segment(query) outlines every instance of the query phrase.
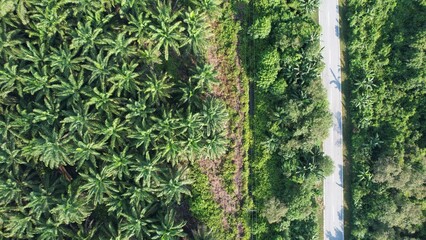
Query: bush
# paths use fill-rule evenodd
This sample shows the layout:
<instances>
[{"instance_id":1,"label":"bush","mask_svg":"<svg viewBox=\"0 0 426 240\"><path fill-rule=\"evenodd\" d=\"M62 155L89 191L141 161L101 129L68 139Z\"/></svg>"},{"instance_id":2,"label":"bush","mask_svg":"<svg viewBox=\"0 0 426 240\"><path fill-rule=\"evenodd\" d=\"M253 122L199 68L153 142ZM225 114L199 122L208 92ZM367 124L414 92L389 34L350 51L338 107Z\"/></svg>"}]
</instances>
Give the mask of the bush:
<instances>
[{"instance_id":1,"label":"bush","mask_svg":"<svg viewBox=\"0 0 426 240\"><path fill-rule=\"evenodd\" d=\"M254 24L249 28L248 32L250 36L254 39L262 39L267 38L271 30L271 17L267 16L264 16L260 18L255 20Z\"/></svg>"},{"instance_id":2,"label":"bush","mask_svg":"<svg viewBox=\"0 0 426 240\"><path fill-rule=\"evenodd\" d=\"M262 213L262 216L266 218L270 224L279 222L286 214L288 210L288 208L276 198L272 196L272 198L268 200L265 204L264 209Z\"/></svg>"},{"instance_id":3,"label":"bush","mask_svg":"<svg viewBox=\"0 0 426 240\"><path fill-rule=\"evenodd\" d=\"M261 56L257 73L257 86L261 88L263 90L267 90L275 81L277 77L280 67L279 63L280 61L280 57L278 52L276 48L270 47L264 51Z\"/></svg>"}]
</instances>

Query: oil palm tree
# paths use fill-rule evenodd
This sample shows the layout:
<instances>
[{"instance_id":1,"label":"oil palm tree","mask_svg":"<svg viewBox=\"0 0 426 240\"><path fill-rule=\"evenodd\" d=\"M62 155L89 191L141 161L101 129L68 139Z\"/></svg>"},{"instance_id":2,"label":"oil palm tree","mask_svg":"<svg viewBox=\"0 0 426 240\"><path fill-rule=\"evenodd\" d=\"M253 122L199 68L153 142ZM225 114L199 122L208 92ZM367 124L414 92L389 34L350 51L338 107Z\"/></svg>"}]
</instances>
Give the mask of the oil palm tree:
<instances>
[{"instance_id":1,"label":"oil palm tree","mask_svg":"<svg viewBox=\"0 0 426 240\"><path fill-rule=\"evenodd\" d=\"M158 49L162 49L166 61L168 60L169 54L169 48L174 49L175 53L179 55L181 47L186 44L185 39L182 32L185 30L181 25L181 21L176 21L180 14L180 12L176 11L174 12L171 6L171 1L157 1L156 10L156 14L153 15L156 21L156 22L149 26L153 31L151 38L155 42L157 43L156 48Z\"/></svg>"},{"instance_id":2,"label":"oil palm tree","mask_svg":"<svg viewBox=\"0 0 426 240\"><path fill-rule=\"evenodd\" d=\"M11 118L10 127L10 131L15 137L21 141L25 142L29 142L28 141L27 133L31 130L32 126L32 118L26 108L18 105L16 106L15 107L15 111L8 114Z\"/></svg>"},{"instance_id":3,"label":"oil palm tree","mask_svg":"<svg viewBox=\"0 0 426 240\"><path fill-rule=\"evenodd\" d=\"M182 143L183 149L180 154L183 160L184 159L188 160L192 163L195 160L201 155L202 149L201 145L202 141L202 135L193 134L189 134L189 135L188 139L182 140Z\"/></svg>"},{"instance_id":4,"label":"oil palm tree","mask_svg":"<svg viewBox=\"0 0 426 240\"><path fill-rule=\"evenodd\" d=\"M133 134L129 135L129 138L134 139L133 144L138 148L142 146L143 151L147 151L150 150L154 140L157 136L158 135L154 133L154 129L152 128L141 128L137 125L135 131Z\"/></svg>"},{"instance_id":5,"label":"oil palm tree","mask_svg":"<svg viewBox=\"0 0 426 240\"><path fill-rule=\"evenodd\" d=\"M263 144L269 152L273 153L274 152L279 149L280 143L279 138L273 134L272 134Z\"/></svg>"},{"instance_id":6,"label":"oil palm tree","mask_svg":"<svg viewBox=\"0 0 426 240\"><path fill-rule=\"evenodd\" d=\"M114 85L113 86L113 87L116 91L117 96L120 97L123 90L129 93L134 94L135 92L140 90L138 79L140 75L136 70L138 66L138 64L132 61L128 65L126 62L121 65L121 68L118 68L114 67L114 72L111 76L111 77L106 80Z\"/></svg>"},{"instance_id":7,"label":"oil palm tree","mask_svg":"<svg viewBox=\"0 0 426 240\"><path fill-rule=\"evenodd\" d=\"M78 49L82 48L83 50L81 54L84 55L89 51L94 52L95 49L97 44L101 43L101 41L100 37L102 32L102 28L97 28L93 29L92 27L92 23L91 21L87 21L84 23L79 21L77 24L77 28L74 29L76 30L71 32L72 40L70 47L71 50Z\"/></svg>"},{"instance_id":8,"label":"oil palm tree","mask_svg":"<svg viewBox=\"0 0 426 240\"><path fill-rule=\"evenodd\" d=\"M156 198L154 193L157 190L146 186L133 186L128 188L127 188L125 193L122 195L129 198L130 200L130 204L133 205L142 205L147 203L150 204L155 202Z\"/></svg>"},{"instance_id":9,"label":"oil palm tree","mask_svg":"<svg viewBox=\"0 0 426 240\"><path fill-rule=\"evenodd\" d=\"M29 35L38 37L41 43L52 38L56 33L63 37L68 29L67 30L68 25L63 23L67 18L70 12L69 10L62 10L59 2L54 2L56 3L44 4L42 2L43 7L35 7L34 10L35 10L31 15L32 17L29 26L30 26Z\"/></svg>"},{"instance_id":10,"label":"oil palm tree","mask_svg":"<svg viewBox=\"0 0 426 240\"><path fill-rule=\"evenodd\" d=\"M203 146L202 152L204 157L205 157L209 159L217 159L224 155L226 153L227 149L227 145L228 141L227 140L224 136L220 134L216 134L211 137L207 138Z\"/></svg>"},{"instance_id":11,"label":"oil palm tree","mask_svg":"<svg viewBox=\"0 0 426 240\"><path fill-rule=\"evenodd\" d=\"M84 193L88 198L93 200L94 205L96 206L105 202L105 199L117 192L116 182L108 177L110 174L106 168L103 168L99 173L94 170L89 169L89 174L79 173L84 182L79 188L79 194Z\"/></svg>"},{"instance_id":12,"label":"oil palm tree","mask_svg":"<svg viewBox=\"0 0 426 240\"><path fill-rule=\"evenodd\" d=\"M172 110L166 111L168 110L164 109L161 115L161 117L153 116L152 118L154 121L154 127L156 131L157 129L157 142L160 140L166 140L177 136L178 135L178 129L182 128L181 127L180 124L179 119L177 119L173 111Z\"/></svg>"},{"instance_id":13,"label":"oil palm tree","mask_svg":"<svg viewBox=\"0 0 426 240\"><path fill-rule=\"evenodd\" d=\"M91 213L91 209L88 203L88 199L82 195L72 193L69 190L67 195L63 195L58 201L57 205L50 210L50 212L54 219L56 227L61 224L80 223L84 221Z\"/></svg>"},{"instance_id":14,"label":"oil palm tree","mask_svg":"<svg viewBox=\"0 0 426 240\"><path fill-rule=\"evenodd\" d=\"M32 95L36 95L36 101L40 100L43 96L48 95L50 90L49 86L53 85L52 83L56 82L58 80L57 78L53 78L48 71L47 66L48 65L44 65L41 69L37 68L30 67L30 75L22 75L23 89L23 93L28 93Z\"/></svg>"},{"instance_id":15,"label":"oil palm tree","mask_svg":"<svg viewBox=\"0 0 426 240\"><path fill-rule=\"evenodd\" d=\"M87 218L86 218L84 222L77 225L77 228L74 228L72 232L68 231L64 231L65 235L70 238L77 240L91 240L95 238L96 233L98 229L98 227L95 221L89 217Z\"/></svg>"},{"instance_id":16,"label":"oil palm tree","mask_svg":"<svg viewBox=\"0 0 426 240\"><path fill-rule=\"evenodd\" d=\"M132 238L129 236L124 236L121 231L114 223L110 222L108 224L104 224L100 226L100 232L99 239L102 240L129 240Z\"/></svg>"},{"instance_id":17,"label":"oil palm tree","mask_svg":"<svg viewBox=\"0 0 426 240\"><path fill-rule=\"evenodd\" d=\"M105 137L101 140L106 142L107 141L109 142L111 147L117 147L123 145L125 141L125 137L124 139L125 134L128 130L128 126L118 118L117 118L112 121L110 120L105 120L105 124L97 127L99 128L97 132Z\"/></svg>"},{"instance_id":18,"label":"oil palm tree","mask_svg":"<svg viewBox=\"0 0 426 240\"><path fill-rule=\"evenodd\" d=\"M125 115L126 119L127 120L136 125L140 123L142 127L146 127L147 125L151 125L150 117L154 112L155 110L150 103L147 102L147 98L140 95L138 95L138 100L129 100L129 102L126 106L126 109L129 113Z\"/></svg>"},{"instance_id":19,"label":"oil palm tree","mask_svg":"<svg viewBox=\"0 0 426 240\"><path fill-rule=\"evenodd\" d=\"M80 141L76 142L77 145L74 152L74 159L76 162L76 169L78 170L84 166L82 165L84 165L90 162L92 165L92 167L97 167L97 158L99 158L101 154L101 151L106 148L106 144L105 141L97 141L91 138L89 135L85 134L82 139L82 141Z\"/></svg>"},{"instance_id":20,"label":"oil palm tree","mask_svg":"<svg viewBox=\"0 0 426 240\"><path fill-rule=\"evenodd\" d=\"M126 211L122 213L123 221L119 223L119 227L118 228L122 233L124 237L138 239L149 239L151 235L151 229L149 228L155 220L151 216L154 210L155 210L154 205L145 205L147 206L139 205L133 205L135 206L128 207Z\"/></svg>"},{"instance_id":21,"label":"oil palm tree","mask_svg":"<svg viewBox=\"0 0 426 240\"><path fill-rule=\"evenodd\" d=\"M154 225L155 233L157 234L151 239L172 240L176 240L186 236L186 235L183 230L183 226L184 227L186 223L184 222L176 223L176 215L173 209L168 209L166 214L165 215L161 220L159 225Z\"/></svg>"},{"instance_id":22,"label":"oil palm tree","mask_svg":"<svg viewBox=\"0 0 426 240\"><path fill-rule=\"evenodd\" d=\"M96 126L99 122L99 114L97 113L90 112L90 107L87 105L81 105L75 104L71 105L72 111L64 111L63 115L64 119L59 122L65 126L71 134L77 132L81 138L82 136L89 134L93 134Z\"/></svg>"},{"instance_id":23,"label":"oil palm tree","mask_svg":"<svg viewBox=\"0 0 426 240\"><path fill-rule=\"evenodd\" d=\"M123 59L125 60L136 54L136 50L132 43L138 39L131 37L125 37L126 32L121 32L123 33L118 34L115 40L114 40L110 38L106 38L102 40L103 44L106 44L105 49L107 53L106 57L108 58L112 56L114 56L119 59Z\"/></svg>"},{"instance_id":24,"label":"oil palm tree","mask_svg":"<svg viewBox=\"0 0 426 240\"><path fill-rule=\"evenodd\" d=\"M157 43L156 45L156 49L161 50L161 48L166 62L169 58L169 52L171 48L178 56L180 53L180 48L186 44L184 35L182 33L184 29L179 21L170 26L163 23L158 27L150 25L150 27L153 31L152 37L153 41Z\"/></svg>"},{"instance_id":25,"label":"oil palm tree","mask_svg":"<svg viewBox=\"0 0 426 240\"><path fill-rule=\"evenodd\" d=\"M21 149L17 148L16 144L14 144L15 140L11 140L7 141L4 141L3 144L0 144L0 175L2 174L6 174L7 171L11 169L15 168L20 165L25 165L26 162L24 158L21 157Z\"/></svg>"},{"instance_id":26,"label":"oil palm tree","mask_svg":"<svg viewBox=\"0 0 426 240\"><path fill-rule=\"evenodd\" d=\"M161 191L160 191L158 196L163 198L166 205L170 205L173 202L180 204L182 199L182 196L185 195L191 196L191 191L190 193L189 186L194 182L187 178L187 173L188 169L184 168L179 168L175 171L170 170L170 176L171 176L170 180L162 182L159 186Z\"/></svg>"},{"instance_id":27,"label":"oil palm tree","mask_svg":"<svg viewBox=\"0 0 426 240\"><path fill-rule=\"evenodd\" d=\"M139 45L140 45L144 44L147 39L147 34L148 26L150 25L151 21L147 15L147 13L143 13L141 12L136 16L132 14L129 14L129 24L126 30L131 34L134 34L135 38L136 38Z\"/></svg>"},{"instance_id":28,"label":"oil palm tree","mask_svg":"<svg viewBox=\"0 0 426 240\"><path fill-rule=\"evenodd\" d=\"M63 238L64 236L63 232L67 232L66 231L63 226L59 226L50 218L42 224L38 225L35 229L35 233L39 235L37 239L42 240L54 240Z\"/></svg>"},{"instance_id":29,"label":"oil palm tree","mask_svg":"<svg viewBox=\"0 0 426 240\"><path fill-rule=\"evenodd\" d=\"M73 5L71 9L72 12L74 16L81 15L79 16L83 16L86 14L100 10L102 7L102 2L95 2L88 0L81 0L77 1L71 0L67 0L69 1L64 1L64 3L72 3Z\"/></svg>"},{"instance_id":30,"label":"oil palm tree","mask_svg":"<svg viewBox=\"0 0 426 240\"><path fill-rule=\"evenodd\" d=\"M46 122L50 125L53 125L56 120L57 120L59 116L60 106L59 102L56 102L56 99L49 97L51 96L46 96L43 100L43 104L37 103L33 104L35 105L32 111L29 115L33 118L32 122L35 123L39 123Z\"/></svg>"},{"instance_id":31,"label":"oil palm tree","mask_svg":"<svg viewBox=\"0 0 426 240\"><path fill-rule=\"evenodd\" d=\"M9 29L5 22L1 22L0 33L0 57L3 59L7 59L8 57L13 55L12 49L13 49L21 44L21 39L20 39L15 36L19 33L19 29Z\"/></svg>"},{"instance_id":32,"label":"oil palm tree","mask_svg":"<svg viewBox=\"0 0 426 240\"><path fill-rule=\"evenodd\" d=\"M152 43L149 43L145 48L140 50L138 54L139 54L141 59L145 62L149 70L152 71L154 68L156 64L162 64L161 53Z\"/></svg>"},{"instance_id":33,"label":"oil palm tree","mask_svg":"<svg viewBox=\"0 0 426 240\"><path fill-rule=\"evenodd\" d=\"M35 172L31 173L29 170L24 171L20 166L19 168L7 170L3 175L4 178L0 178L0 204L3 206L22 206L24 202L28 200L28 191L33 188L35 188L36 183L35 180Z\"/></svg>"},{"instance_id":34,"label":"oil palm tree","mask_svg":"<svg viewBox=\"0 0 426 240\"><path fill-rule=\"evenodd\" d=\"M362 111L364 109L369 109L372 103L372 97L367 93L363 93L358 95L352 100L353 105L357 108Z\"/></svg>"},{"instance_id":35,"label":"oil palm tree","mask_svg":"<svg viewBox=\"0 0 426 240\"><path fill-rule=\"evenodd\" d=\"M96 79L96 81L100 81L102 87L105 87L106 79L111 75L110 58L109 54L105 56L102 48L97 55L95 60L94 60L90 58L86 58L87 60L90 64L86 64L82 65L83 68L89 71L91 75L89 79L89 84L93 83Z\"/></svg>"},{"instance_id":36,"label":"oil palm tree","mask_svg":"<svg viewBox=\"0 0 426 240\"><path fill-rule=\"evenodd\" d=\"M180 13L179 11L175 11L172 7L172 1L168 0L163 1L159 0L157 0L157 2L155 5L154 13L153 16L155 20L159 23L163 22L167 23L171 23L177 19L179 17Z\"/></svg>"},{"instance_id":37,"label":"oil palm tree","mask_svg":"<svg viewBox=\"0 0 426 240\"><path fill-rule=\"evenodd\" d=\"M191 78L186 82L184 83L182 87L180 87L181 93L182 91L182 96L180 99L180 103L183 104L187 104L188 108L188 111L191 112L192 108L195 107L200 107L201 101L200 97L203 91L201 87L197 85L197 81L196 81L192 78Z\"/></svg>"},{"instance_id":38,"label":"oil palm tree","mask_svg":"<svg viewBox=\"0 0 426 240\"><path fill-rule=\"evenodd\" d=\"M220 0L191 0L197 7L209 15L210 19L211 18L217 17L220 13L221 10L220 5L224 1Z\"/></svg>"},{"instance_id":39,"label":"oil palm tree","mask_svg":"<svg viewBox=\"0 0 426 240\"><path fill-rule=\"evenodd\" d=\"M182 150L180 143L176 138L172 137L165 137L165 142L156 146L157 153L168 162L172 164L172 166L176 166L179 162L180 158L180 154Z\"/></svg>"},{"instance_id":40,"label":"oil palm tree","mask_svg":"<svg viewBox=\"0 0 426 240\"><path fill-rule=\"evenodd\" d=\"M149 74L151 75L146 76L148 80L144 82L144 92L148 97L148 101L149 99L150 103L158 105L162 102L171 97L171 91L173 87L173 85L170 80L172 79L166 74L161 74L161 77L154 73Z\"/></svg>"},{"instance_id":41,"label":"oil palm tree","mask_svg":"<svg viewBox=\"0 0 426 240\"><path fill-rule=\"evenodd\" d=\"M71 73L68 77L69 78L65 79L58 77L60 80L58 84L53 84L48 87L54 91L54 92L58 97L60 101L65 101L67 105L70 105L75 104L81 101L82 99L83 89L84 83L85 85L84 78L84 71L80 71L77 75L75 75Z\"/></svg>"},{"instance_id":42,"label":"oil palm tree","mask_svg":"<svg viewBox=\"0 0 426 240\"><path fill-rule=\"evenodd\" d=\"M197 84L197 86L203 90L204 91L208 90L209 91L211 90L212 86L217 85L219 82L217 78L216 79L217 74L213 66L209 64L203 64L201 65L197 65L194 71L194 75L191 78L195 80Z\"/></svg>"},{"instance_id":43,"label":"oil palm tree","mask_svg":"<svg viewBox=\"0 0 426 240\"><path fill-rule=\"evenodd\" d=\"M22 78L19 73L18 66L16 65L12 65L8 62L4 64L3 68L0 68L0 87L1 95L7 96L8 93L13 92L17 88L19 93L20 91L20 95L22 95Z\"/></svg>"},{"instance_id":44,"label":"oil palm tree","mask_svg":"<svg viewBox=\"0 0 426 240\"><path fill-rule=\"evenodd\" d=\"M40 188L33 189L29 196L28 201L24 208L28 209L29 210L29 214L33 216L37 219L41 218L42 214L47 214L51 210L53 205L54 205L54 198L50 197L46 190L42 188L38 187Z\"/></svg>"},{"instance_id":45,"label":"oil palm tree","mask_svg":"<svg viewBox=\"0 0 426 240\"><path fill-rule=\"evenodd\" d=\"M186 133L189 135L193 135L191 134L197 135L201 133L201 131L203 124L203 117L200 115L202 114L189 112L188 113L186 116L179 116L185 120L180 122L180 126L182 130L182 132Z\"/></svg>"},{"instance_id":46,"label":"oil palm tree","mask_svg":"<svg viewBox=\"0 0 426 240\"><path fill-rule=\"evenodd\" d=\"M209 231L208 228L204 225L200 226L198 226L196 230L192 230L193 239L196 240L213 240L215 239L213 235L213 231L210 229Z\"/></svg>"},{"instance_id":47,"label":"oil palm tree","mask_svg":"<svg viewBox=\"0 0 426 240\"><path fill-rule=\"evenodd\" d=\"M53 207L56 202L56 196L65 193L64 189L66 189L66 184L63 178L60 178L56 175L49 175L45 174L41 180L38 185L32 188L29 194L26 205L25 204L24 209L27 209L31 215L35 217L35 219L41 219L42 215L48 217L50 211Z\"/></svg>"},{"instance_id":48,"label":"oil palm tree","mask_svg":"<svg viewBox=\"0 0 426 240\"><path fill-rule=\"evenodd\" d=\"M26 42L26 47L20 44L20 48L14 49L13 50L17 57L18 57L22 60L24 60L36 67L40 67L41 65L46 63L48 59L46 45L43 43L37 45L33 44L30 42Z\"/></svg>"},{"instance_id":49,"label":"oil palm tree","mask_svg":"<svg viewBox=\"0 0 426 240\"><path fill-rule=\"evenodd\" d=\"M302 0L300 3L302 8L304 8L304 9L307 13L311 13L313 11L317 8L319 4L319 0Z\"/></svg>"},{"instance_id":50,"label":"oil palm tree","mask_svg":"<svg viewBox=\"0 0 426 240\"><path fill-rule=\"evenodd\" d=\"M112 179L118 178L119 180L123 180L123 177L127 177L126 178L130 176L130 163L133 161L134 155L128 153L128 147L126 146L125 148L118 153L116 151L112 150L106 154L105 154L100 158L103 159L106 163L104 169L107 174L105 175L108 177L112 177Z\"/></svg>"},{"instance_id":51,"label":"oil palm tree","mask_svg":"<svg viewBox=\"0 0 426 240\"><path fill-rule=\"evenodd\" d=\"M197 10L193 10L190 8L184 15L184 22L187 26L186 25L186 30L189 44L193 53L198 54L202 54L206 51L204 42L208 38L209 34L209 30L208 26L206 22L207 15L204 13Z\"/></svg>"},{"instance_id":52,"label":"oil palm tree","mask_svg":"<svg viewBox=\"0 0 426 240\"><path fill-rule=\"evenodd\" d=\"M356 87L354 91L357 92L358 92L361 90L365 91L366 92L370 92L377 86L374 82L375 77L374 76L373 74L367 74L371 76L368 76L362 80L355 82L354 84Z\"/></svg>"},{"instance_id":53,"label":"oil palm tree","mask_svg":"<svg viewBox=\"0 0 426 240\"><path fill-rule=\"evenodd\" d=\"M203 107L201 114L202 113L203 122L205 123L206 133L207 136L211 136L217 133L222 131L227 121L228 115L226 108L223 102L217 99L213 98L209 98L204 102Z\"/></svg>"},{"instance_id":54,"label":"oil palm tree","mask_svg":"<svg viewBox=\"0 0 426 240\"><path fill-rule=\"evenodd\" d=\"M61 131L54 130L49 133L45 131L47 133L40 133L40 137L35 138L28 143L28 145L24 146L22 150L22 155L36 162L40 161L44 163L46 167L48 167L51 169L55 169L62 165L74 165L74 160L70 156L71 152L70 143L71 138L66 135L64 129L59 130Z\"/></svg>"},{"instance_id":55,"label":"oil palm tree","mask_svg":"<svg viewBox=\"0 0 426 240\"><path fill-rule=\"evenodd\" d=\"M69 76L74 71L78 71L80 68L81 63L85 61L85 57L77 57L77 55L78 51L76 50L70 51L68 45L63 45L65 46L61 46L58 48L53 48L51 49L51 53L48 58L49 63L50 61L50 65L52 68L52 72L58 71L62 73L66 76Z\"/></svg>"},{"instance_id":56,"label":"oil palm tree","mask_svg":"<svg viewBox=\"0 0 426 240\"><path fill-rule=\"evenodd\" d=\"M4 220L4 232L2 235L7 238L13 238L30 239L34 237L34 225L36 224L36 220L30 215L27 212L20 210L8 218Z\"/></svg>"},{"instance_id":57,"label":"oil palm tree","mask_svg":"<svg viewBox=\"0 0 426 240\"><path fill-rule=\"evenodd\" d=\"M114 97L114 94L115 90L112 86L108 91L100 90L96 87L92 91L83 93L91 98L86 102L85 101L85 105L90 106L94 105L97 110L103 110L103 112L109 117L107 118L112 118L112 114L118 115L120 114L119 103L119 99Z\"/></svg>"},{"instance_id":58,"label":"oil palm tree","mask_svg":"<svg viewBox=\"0 0 426 240\"><path fill-rule=\"evenodd\" d=\"M151 158L150 152L146 151L144 159L133 163L131 169L134 174L134 179L138 184L142 179L142 186L145 186L149 188L153 186L157 186L161 181L164 174L164 169L161 165L160 157Z\"/></svg>"},{"instance_id":59,"label":"oil palm tree","mask_svg":"<svg viewBox=\"0 0 426 240\"><path fill-rule=\"evenodd\" d=\"M125 195L126 193L127 192L122 192L126 190L120 189L117 191L121 194L114 194L105 199L105 200L104 204L107 209L108 213L113 213L115 217L116 216L119 217L123 212L128 204L129 200L127 195L125 199L124 193ZM117 222L117 220L111 217L114 222ZM119 185L119 187L121 186L123 185Z\"/></svg>"},{"instance_id":60,"label":"oil palm tree","mask_svg":"<svg viewBox=\"0 0 426 240\"><path fill-rule=\"evenodd\" d=\"M364 185L364 186L368 187L373 181L373 175L368 168L361 169L360 167L360 170L356 171L358 172L357 174L358 184Z\"/></svg>"},{"instance_id":61,"label":"oil palm tree","mask_svg":"<svg viewBox=\"0 0 426 240\"><path fill-rule=\"evenodd\" d=\"M13 139L13 133L11 121L11 117L5 112L4 116L1 116L0 119L0 140L4 143L5 145L8 139Z\"/></svg>"}]
</instances>

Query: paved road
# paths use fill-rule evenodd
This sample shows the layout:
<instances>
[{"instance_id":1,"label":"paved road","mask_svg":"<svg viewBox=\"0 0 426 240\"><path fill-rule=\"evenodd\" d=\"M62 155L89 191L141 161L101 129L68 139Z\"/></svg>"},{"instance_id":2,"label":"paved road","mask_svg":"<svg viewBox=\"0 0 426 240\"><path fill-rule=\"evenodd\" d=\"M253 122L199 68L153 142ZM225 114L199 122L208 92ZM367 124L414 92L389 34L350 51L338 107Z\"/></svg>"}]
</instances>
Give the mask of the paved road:
<instances>
[{"instance_id":1,"label":"paved road","mask_svg":"<svg viewBox=\"0 0 426 240\"><path fill-rule=\"evenodd\" d=\"M343 209L343 172L342 131L342 110L340 62L339 19L339 15L338 0L321 0L319 11L319 22L322 28L321 43L323 50L322 54L324 59L325 68L322 74L323 83L327 90L327 94L329 102L330 111L333 115L333 125L330 129L329 136L323 143L324 152L333 160L335 168L333 174L324 180L324 239L329 240L344 240Z\"/></svg>"}]
</instances>

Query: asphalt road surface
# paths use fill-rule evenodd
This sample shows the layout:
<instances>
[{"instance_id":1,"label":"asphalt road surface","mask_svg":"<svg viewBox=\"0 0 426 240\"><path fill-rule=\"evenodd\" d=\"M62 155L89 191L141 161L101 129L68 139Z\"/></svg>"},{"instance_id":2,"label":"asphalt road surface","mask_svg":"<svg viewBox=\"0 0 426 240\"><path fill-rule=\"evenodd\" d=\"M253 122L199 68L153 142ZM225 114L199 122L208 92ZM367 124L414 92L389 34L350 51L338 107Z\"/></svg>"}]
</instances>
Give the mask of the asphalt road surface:
<instances>
[{"instance_id":1,"label":"asphalt road surface","mask_svg":"<svg viewBox=\"0 0 426 240\"><path fill-rule=\"evenodd\" d=\"M330 111L333 115L333 125L330 129L328 138L323 142L323 149L326 155L330 156L334 163L335 168L333 174L324 180L324 239L329 240L344 240L343 191L343 155L342 146L343 142L342 135L342 100L341 93L340 48L339 13L338 0L321 0L319 10L319 22L322 28L321 41L323 59L325 64L325 68L322 74L323 83L327 91Z\"/></svg>"}]
</instances>

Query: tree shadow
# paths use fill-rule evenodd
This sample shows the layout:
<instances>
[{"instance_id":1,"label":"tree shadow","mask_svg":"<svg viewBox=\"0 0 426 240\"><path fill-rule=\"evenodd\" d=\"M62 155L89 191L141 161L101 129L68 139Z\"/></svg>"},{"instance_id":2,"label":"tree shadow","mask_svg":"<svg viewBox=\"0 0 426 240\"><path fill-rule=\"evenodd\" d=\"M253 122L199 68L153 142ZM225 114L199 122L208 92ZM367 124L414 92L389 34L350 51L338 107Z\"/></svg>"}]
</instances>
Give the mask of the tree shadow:
<instances>
[{"instance_id":1,"label":"tree shadow","mask_svg":"<svg viewBox=\"0 0 426 240\"><path fill-rule=\"evenodd\" d=\"M337 24L335 26L335 34L339 39L340 37L340 26L339 21L340 20L336 19Z\"/></svg>"},{"instance_id":2,"label":"tree shadow","mask_svg":"<svg viewBox=\"0 0 426 240\"><path fill-rule=\"evenodd\" d=\"M340 93L341 89L341 86L340 77L341 76L337 77L334 72L330 67L330 70L332 74L334 79L329 82L331 84L335 84L335 86L339 91Z\"/></svg>"},{"instance_id":3,"label":"tree shadow","mask_svg":"<svg viewBox=\"0 0 426 240\"><path fill-rule=\"evenodd\" d=\"M339 170L339 182L337 182L335 183L341 187L343 187L343 165L339 164L338 166ZM339 216L340 218L340 214L339 212ZM342 214L343 216L343 213Z\"/></svg>"},{"instance_id":4,"label":"tree shadow","mask_svg":"<svg viewBox=\"0 0 426 240\"><path fill-rule=\"evenodd\" d=\"M341 111L338 111L333 114L336 120L336 122L333 127L334 131L335 131L340 134L342 133L342 115Z\"/></svg>"},{"instance_id":5,"label":"tree shadow","mask_svg":"<svg viewBox=\"0 0 426 240\"><path fill-rule=\"evenodd\" d=\"M343 220L344 216L344 212L343 208L338 212L338 216L339 220Z\"/></svg>"},{"instance_id":6,"label":"tree shadow","mask_svg":"<svg viewBox=\"0 0 426 240\"><path fill-rule=\"evenodd\" d=\"M343 240L344 238L343 231L341 229L335 228L334 229L334 235L332 232L328 231L326 231L325 240Z\"/></svg>"}]
</instances>

